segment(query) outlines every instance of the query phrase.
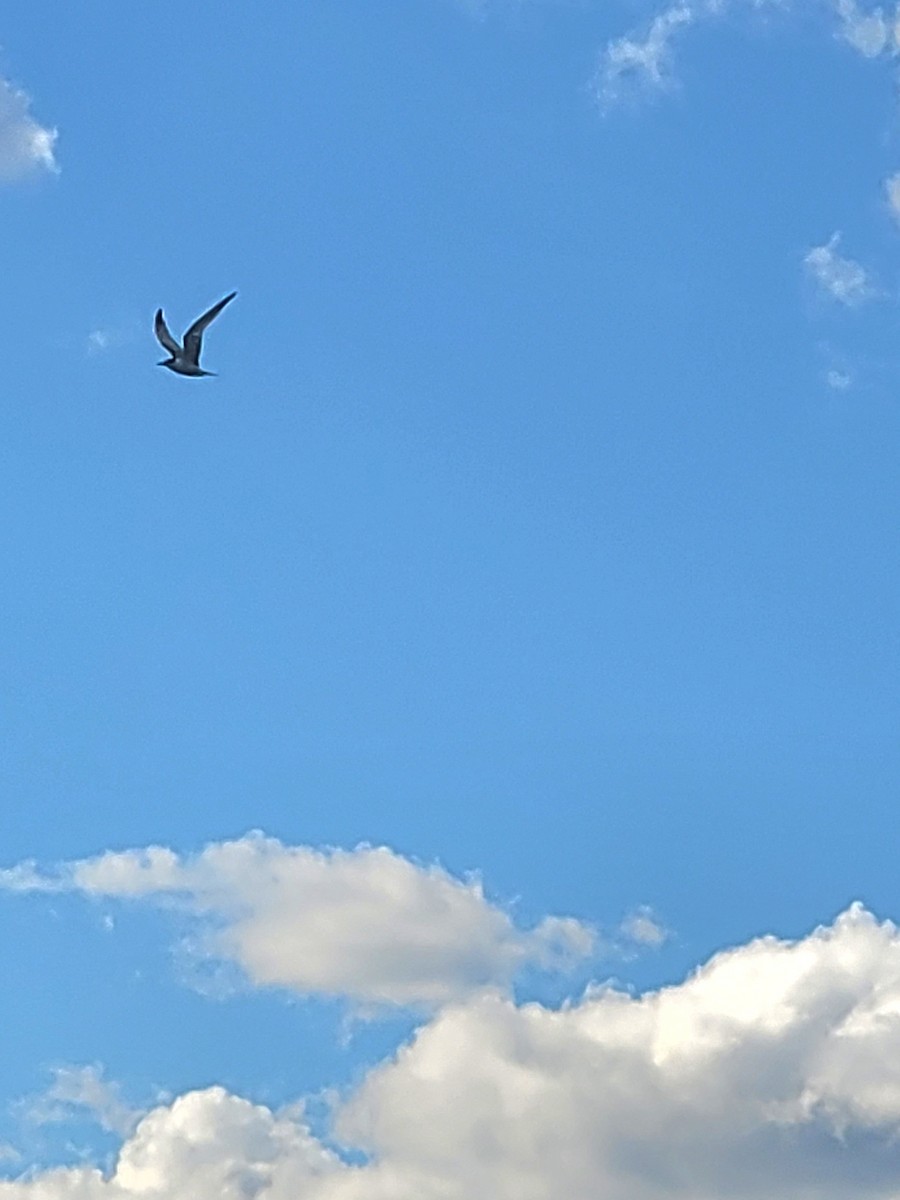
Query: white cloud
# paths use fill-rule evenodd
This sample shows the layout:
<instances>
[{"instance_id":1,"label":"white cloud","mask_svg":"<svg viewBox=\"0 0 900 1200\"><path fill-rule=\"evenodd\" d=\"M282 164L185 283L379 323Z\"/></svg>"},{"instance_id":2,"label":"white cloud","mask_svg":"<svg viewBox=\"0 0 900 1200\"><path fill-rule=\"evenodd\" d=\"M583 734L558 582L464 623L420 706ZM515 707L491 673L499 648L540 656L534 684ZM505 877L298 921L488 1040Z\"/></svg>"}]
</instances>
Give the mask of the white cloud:
<instances>
[{"instance_id":1,"label":"white cloud","mask_svg":"<svg viewBox=\"0 0 900 1200\"><path fill-rule=\"evenodd\" d=\"M575 919L548 917L530 931L517 928L507 911L487 901L478 879L458 880L438 866L421 867L386 848L361 847L351 851L289 846L257 834L230 842L212 844L191 858L162 847L111 853L67 865L48 876L28 862L0 873L0 886L15 891L77 891L91 896L136 899L179 905L205 923L194 943L201 956L236 963L254 984L284 986L302 993L343 994L363 1003L435 1006L487 987L506 988L524 966L563 970L593 952L594 933Z\"/></svg>"},{"instance_id":2,"label":"white cloud","mask_svg":"<svg viewBox=\"0 0 900 1200\"><path fill-rule=\"evenodd\" d=\"M820 290L835 300L849 307L857 306L877 295L877 291L868 272L861 264L838 253L840 234L836 232L825 244L811 248L804 258L804 265L808 273Z\"/></svg>"},{"instance_id":3,"label":"white cloud","mask_svg":"<svg viewBox=\"0 0 900 1200\"><path fill-rule=\"evenodd\" d=\"M718 955L683 982L639 997L599 988L559 1011L485 992L443 1009L391 1060L374 1069L335 1112L333 1130L347 1147L366 1156L361 1165L347 1165L313 1136L300 1110L273 1112L216 1088L189 1093L147 1114L125 1141L111 1174L83 1166L39 1172L0 1185L0 1200L302 1200L597 1200L876 1200L900 1196L900 932L857 906L796 943L765 937Z\"/></svg>"},{"instance_id":4,"label":"white cloud","mask_svg":"<svg viewBox=\"0 0 900 1200\"><path fill-rule=\"evenodd\" d=\"M900 171L885 179L884 188L887 200L891 213L895 220L900 221Z\"/></svg>"},{"instance_id":5,"label":"white cloud","mask_svg":"<svg viewBox=\"0 0 900 1200\"><path fill-rule=\"evenodd\" d=\"M610 109L635 87L645 93L667 89L673 82L673 42L680 31L735 9L788 8L784 0L677 0L660 11L651 21L645 32L633 33L610 41L603 52L592 88L603 109ZM866 11L853 0L832 0L832 8L838 20L837 36L866 57L875 58L885 54L895 55L900 47L900 19L895 14L888 18L879 6Z\"/></svg>"},{"instance_id":6,"label":"white cloud","mask_svg":"<svg viewBox=\"0 0 900 1200\"><path fill-rule=\"evenodd\" d=\"M610 43L605 51L594 84L595 93L603 109L614 105L632 85L642 89L660 89L670 84L671 43L678 29L694 24L700 14L696 6L686 3L677 3L666 9L652 20L648 32L642 37L633 35L620 38Z\"/></svg>"},{"instance_id":7,"label":"white cloud","mask_svg":"<svg viewBox=\"0 0 900 1200\"><path fill-rule=\"evenodd\" d=\"M645 94L670 88L674 82L673 66L673 44L677 33L701 22L721 16L735 6L734 0L676 0L656 14L644 32L630 34L610 41L602 53L597 71L591 88L604 111L610 109L634 90ZM785 6L785 0L747 0L737 7L757 9Z\"/></svg>"},{"instance_id":8,"label":"white cloud","mask_svg":"<svg viewBox=\"0 0 900 1200\"><path fill-rule=\"evenodd\" d=\"M9 81L0 79L0 182L14 182L40 170L58 171L54 150L57 134L56 130L41 125L30 115L30 101L27 95L13 86Z\"/></svg>"},{"instance_id":9,"label":"white cloud","mask_svg":"<svg viewBox=\"0 0 900 1200\"><path fill-rule=\"evenodd\" d=\"M22 893L36 891L64 891L64 886L61 882L53 883L41 876L34 861L28 860L9 868L0 868L0 888L7 891Z\"/></svg>"},{"instance_id":10,"label":"white cloud","mask_svg":"<svg viewBox=\"0 0 900 1200\"><path fill-rule=\"evenodd\" d=\"M179 1096L173 1103L155 1108L143 1117L122 1146L112 1175L107 1178L97 1168L82 1166L54 1170L20 1181L0 1182L0 1197L6 1200L128 1200L133 1197L163 1197L174 1200L249 1200L265 1190L272 1197L297 1198L317 1194L310 1189L315 1180L340 1166L334 1155L316 1141L298 1116L281 1116L216 1087Z\"/></svg>"},{"instance_id":11,"label":"white cloud","mask_svg":"<svg viewBox=\"0 0 900 1200\"><path fill-rule=\"evenodd\" d=\"M134 340L134 331L131 327L123 326L116 327L110 326L101 326L94 329L87 335L85 347L88 355L93 357L119 348Z\"/></svg>"},{"instance_id":12,"label":"white cloud","mask_svg":"<svg viewBox=\"0 0 900 1200\"><path fill-rule=\"evenodd\" d=\"M34 1123L66 1122L75 1114L87 1112L105 1131L123 1134L130 1133L138 1118L138 1112L126 1103L117 1084L104 1079L102 1069L97 1066L62 1065L53 1069L53 1079L49 1087L40 1096L25 1103L28 1119Z\"/></svg>"},{"instance_id":13,"label":"white cloud","mask_svg":"<svg viewBox=\"0 0 900 1200\"><path fill-rule=\"evenodd\" d=\"M852 377L848 372L833 368L831 368L826 373L825 379L827 384L832 390L845 391L849 389L853 381Z\"/></svg>"},{"instance_id":14,"label":"white cloud","mask_svg":"<svg viewBox=\"0 0 900 1200\"><path fill-rule=\"evenodd\" d=\"M867 58L876 58L888 49L893 49L893 22L889 22L885 17L882 9L877 7L867 12L861 9L855 0L838 0L835 6L840 22L838 32L838 36Z\"/></svg>"},{"instance_id":15,"label":"white cloud","mask_svg":"<svg viewBox=\"0 0 900 1200\"><path fill-rule=\"evenodd\" d=\"M669 931L659 922L651 909L647 906L641 906L625 917L620 926L620 933L629 941L639 945L654 948L662 946L669 936Z\"/></svg>"},{"instance_id":16,"label":"white cloud","mask_svg":"<svg viewBox=\"0 0 900 1200\"><path fill-rule=\"evenodd\" d=\"M900 1127L900 941L895 928L854 907L834 924L795 944L765 938L719 956L685 983L637 998L603 990L561 1013L491 997L441 1013L395 1061L374 1071L338 1117L338 1129L352 1144L367 1148L381 1165L402 1163L420 1178L431 1178L433 1195L514 1197L631 1200L788 1197L883 1198L900 1192L900 1159L894 1143ZM439 1191L452 1178L456 1188Z\"/></svg>"}]
</instances>

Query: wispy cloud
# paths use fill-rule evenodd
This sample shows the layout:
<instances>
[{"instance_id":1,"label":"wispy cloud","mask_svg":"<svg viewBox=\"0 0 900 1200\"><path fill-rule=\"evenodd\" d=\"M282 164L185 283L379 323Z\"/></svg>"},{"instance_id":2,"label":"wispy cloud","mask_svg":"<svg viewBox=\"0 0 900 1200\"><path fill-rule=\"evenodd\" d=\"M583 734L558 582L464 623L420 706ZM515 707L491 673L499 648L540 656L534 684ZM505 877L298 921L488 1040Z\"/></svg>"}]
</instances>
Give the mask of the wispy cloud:
<instances>
[{"instance_id":1,"label":"wispy cloud","mask_svg":"<svg viewBox=\"0 0 900 1200\"><path fill-rule=\"evenodd\" d=\"M592 89L602 109L607 111L631 94L650 94L671 88L675 80L673 48L677 36L690 27L740 9L788 8L786 0L677 0L659 11L645 28L610 41L602 53ZM831 7L837 21L836 36L868 58L897 54L900 43L900 19L894 14L886 15L881 7L864 10L853 0L833 0Z\"/></svg>"},{"instance_id":2,"label":"wispy cloud","mask_svg":"<svg viewBox=\"0 0 900 1200\"><path fill-rule=\"evenodd\" d=\"M74 1116L86 1113L106 1131L126 1135L132 1131L141 1114L123 1100L119 1086L105 1079L102 1068L95 1065L65 1065L54 1068L52 1083L43 1093L24 1102L22 1106L29 1121L36 1124L58 1123L68 1121Z\"/></svg>"},{"instance_id":3,"label":"wispy cloud","mask_svg":"<svg viewBox=\"0 0 900 1200\"><path fill-rule=\"evenodd\" d=\"M880 6L866 12L853 0L838 0L835 7L839 19L838 36L867 58L876 58L886 51L894 52L896 48L896 17L887 18Z\"/></svg>"},{"instance_id":4,"label":"wispy cloud","mask_svg":"<svg viewBox=\"0 0 900 1200\"><path fill-rule=\"evenodd\" d=\"M608 45L603 55L593 86L597 98L604 111L612 107L630 90L653 91L671 86L672 42L678 31L695 23L704 10L688 3L678 3L666 9L653 19L647 31L643 35L633 34L616 39Z\"/></svg>"},{"instance_id":5,"label":"wispy cloud","mask_svg":"<svg viewBox=\"0 0 900 1200\"><path fill-rule=\"evenodd\" d=\"M0 79L0 182L15 182L41 171L58 172L58 167L55 155L57 130L42 125L31 115L29 97L7 80Z\"/></svg>"},{"instance_id":6,"label":"wispy cloud","mask_svg":"<svg viewBox=\"0 0 900 1200\"><path fill-rule=\"evenodd\" d=\"M884 189L885 195L890 212L894 219L900 222L900 172L897 172L887 178L884 183Z\"/></svg>"},{"instance_id":7,"label":"wispy cloud","mask_svg":"<svg viewBox=\"0 0 900 1200\"><path fill-rule=\"evenodd\" d=\"M8 868L0 868L0 889L11 892L25 893L39 891L43 892L60 891L66 890L63 881L53 881L40 873L36 863L32 860L27 860Z\"/></svg>"},{"instance_id":8,"label":"wispy cloud","mask_svg":"<svg viewBox=\"0 0 900 1200\"><path fill-rule=\"evenodd\" d=\"M807 273L821 293L848 307L856 307L878 296L878 291L869 272L859 263L838 253L840 242L840 232L835 232L827 242L809 249L803 260Z\"/></svg>"},{"instance_id":9,"label":"wispy cloud","mask_svg":"<svg viewBox=\"0 0 900 1200\"><path fill-rule=\"evenodd\" d=\"M83 345L86 356L93 358L106 355L133 344L146 332L142 323L134 319L123 318L108 320L100 320L85 337Z\"/></svg>"},{"instance_id":10,"label":"wispy cloud","mask_svg":"<svg viewBox=\"0 0 900 1200\"><path fill-rule=\"evenodd\" d=\"M677 0L659 11L643 29L609 41L601 56L597 71L592 82L592 90L602 110L609 111L625 98L635 95L647 95L671 89L676 79L674 72L674 43L679 34L701 22L723 16L736 4L731 0ZM781 7L785 0L744 0L738 7L757 9L765 7Z\"/></svg>"},{"instance_id":11,"label":"wispy cloud","mask_svg":"<svg viewBox=\"0 0 900 1200\"><path fill-rule=\"evenodd\" d=\"M86 353L92 357L104 354L122 347L132 342L135 336L134 329L130 326L116 326L102 325L92 330L87 336L85 344Z\"/></svg>"},{"instance_id":12,"label":"wispy cloud","mask_svg":"<svg viewBox=\"0 0 900 1200\"><path fill-rule=\"evenodd\" d=\"M89 354L96 354L101 353L108 349L112 343L112 335L108 330L98 329L93 331L88 335L87 342L87 349Z\"/></svg>"},{"instance_id":13,"label":"wispy cloud","mask_svg":"<svg viewBox=\"0 0 900 1200\"><path fill-rule=\"evenodd\" d=\"M830 389L837 391L847 391L851 386L853 381L852 377L847 371L843 371L835 368L830 368L825 375L825 382Z\"/></svg>"},{"instance_id":14,"label":"wispy cloud","mask_svg":"<svg viewBox=\"0 0 900 1200\"><path fill-rule=\"evenodd\" d=\"M620 935L630 942L636 945L649 948L657 948L661 946L668 940L670 933L658 919L649 906L640 906L625 917L619 928Z\"/></svg>"}]
</instances>

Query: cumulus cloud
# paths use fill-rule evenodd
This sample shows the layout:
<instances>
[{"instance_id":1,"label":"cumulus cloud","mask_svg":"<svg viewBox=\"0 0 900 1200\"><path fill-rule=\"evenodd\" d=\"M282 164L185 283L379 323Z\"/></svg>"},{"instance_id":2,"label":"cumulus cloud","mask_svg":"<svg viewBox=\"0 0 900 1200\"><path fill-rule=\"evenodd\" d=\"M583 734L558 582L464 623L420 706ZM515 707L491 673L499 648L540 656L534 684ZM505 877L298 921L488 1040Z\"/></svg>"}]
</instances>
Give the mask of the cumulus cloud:
<instances>
[{"instance_id":1,"label":"cumulus cloud","mask_svg":"<svg viewBox=\"0 0 900 1200\"><path fill-rule=\"evenodd\" d=\"M855 307L876 296L877 290L868 271L858 262L842 256L838 251L841 235L836 232L826 243L811 248L804 258L804 265L808 274L822 293L848 307Z\"/></svg>"},{"instance_id":2,"label":"cumulus cloud","mask_svg":"<svg viewBox=\"0 0 900 1200\"><path fill-rule=\"evenodd\" d=\"M0 182L15 182L41 170L58 171L54 153L57 131L39 124L31 114L29 97L6 80L0 79Z\"/></svg>"},{"instance_id":3,"label":"cumulus cloud","mask_svg":"<svg viewBox=\"0 0 900 1200\"><path fill-rule=\"evenodd\" d=\"M794 943L767 936L718 955L682 983L637 996L606 988L591 990L579 1002L555 1011L534 1003L519 1005L497 993L482 993L440 1010L394 1058L375 1068L335 1110L331 1132L355 1155L350 1163L313 1136L301 1109L274 1112L217 1088L187 1094L148 1113L126 1139L109 1175L86 1165L34 1173L0 1185L0 1200L256 1200L467 1200L488 1195L496 1200L734 1200L886 1200L900 1191L900 932L856 905L829 925Z\"/></svg>"},{"instance_id":4,"label":"cumulus cloud","mask_svg":"<svg viewBox=\"0 0 900 1200\"><path fill-rule=\"evenodd\" d=\"M0 1182L2 1200L52 1200L128 1200L132 1197L165 1197L169 1200L250 1200L264 1191L272 1197L296 1198L326 1193L312 1190L316 1180L336 1170L340 1161L311 1135L299 1115L283 1116L215 1087L190 1093L147 1113L121 1147L113 1172L108 1177L92 1166L58 1169L17 1181Z\"/></svg>"},{"instance_id":5,"label":"cumulus cloud","mask_svg":"<svg viewBox=\"0 0 900 1200\"><path fill-rule=\"evenodd\" d=\"M638 997L603 989L560 1013L490 997L441 1013L395 1061L375 1070L338 1116L339 1130L351 1143L368 1148L381 1163L401 1161L435 1181L457 1180L453 1197L484 1195L630 1200L790 1197L886 1197L900 1190L900 936L856 905L833 924L794 944L766 937L718 956L684 983Z\"/></svg>"},{"instance_id":6,"label":"cumulus cloud","mask_svg":"<svg viewBox=\"0 0 900 1200\"><path fill-rule=\"evenodd\" d=\"M184 857L164 847L108 853L43 873L27 862L0 873L0 887L15 891L75 891L92 896L175 904L202 921L202 930L193 940L199 954L237 964L253 984L282 986L303 993L344 995L364 1003L434 1007L486 987L506 988L526 965L558 971L591 954L595 942L591 929L576 919L549 917L527 931L516 926L508 912L487 900L478 879L457 879L438 866L420 866L386 848L363 846L351 851L292 846L255 834L234 841L210 844L199 855Z\"/></svg>"}]
</instances>

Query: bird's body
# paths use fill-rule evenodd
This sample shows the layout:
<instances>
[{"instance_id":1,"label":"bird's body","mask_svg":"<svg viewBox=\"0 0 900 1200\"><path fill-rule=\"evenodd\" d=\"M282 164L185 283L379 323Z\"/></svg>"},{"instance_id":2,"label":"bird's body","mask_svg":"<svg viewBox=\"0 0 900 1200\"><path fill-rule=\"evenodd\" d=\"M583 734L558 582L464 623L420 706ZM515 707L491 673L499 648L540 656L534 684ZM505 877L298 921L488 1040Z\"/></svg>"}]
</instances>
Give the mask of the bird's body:
<instances>
[{"instance_id":1,"label":"bird's body","mask_svg":"<svg viewBox=\"0 0 900 1200\"><path fill-rule=\"evenodd\" d=\"M158 309L155 318L155 331L157 338L170 357L156 364L163 366L180 375L191 377L209 376L215 374L200 368L199 361L203 331L238 293L232 292L212 307L192 324L186 332L181 346L173 337L166 324L162 309Z\"/></svg>"},{"instance_id":2,"label":"bird's body","mask_svg":"<svg viewBox=\"0 0 900 1200\"><path fill-rule=\"evenodd\" d=\"M194 364L187 362L177 357L170 360L161 361L157 365L166 367L174 372L184 376L193 377L214 376L215 373L207 371Z\"/></svg>"}]
</instances>

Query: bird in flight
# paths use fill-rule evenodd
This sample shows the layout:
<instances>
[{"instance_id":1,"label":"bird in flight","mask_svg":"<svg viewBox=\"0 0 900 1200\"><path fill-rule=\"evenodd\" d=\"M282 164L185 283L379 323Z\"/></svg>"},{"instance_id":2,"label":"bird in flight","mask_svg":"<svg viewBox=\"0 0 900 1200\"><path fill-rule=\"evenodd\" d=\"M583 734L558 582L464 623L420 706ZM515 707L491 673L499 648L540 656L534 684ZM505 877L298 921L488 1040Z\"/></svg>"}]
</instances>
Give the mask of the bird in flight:
<instances>
[{"instance_id":1,"label":"bird in flight","mask_svg":"<svg viewBox=\"0 0 900 1200\"><path fill-rule=\"evenodd\" d=\"M202 369L199 364L203 332L207 327L224 308L238 293L232 292L213 306L193 323L184 334L183 346L176 341L167 327L161 308L157 310L155 318L155 332L157 338L170 357L158 363L178 374L193 377L209 376L216 374Z\"/></svg>"}]
</instances>

